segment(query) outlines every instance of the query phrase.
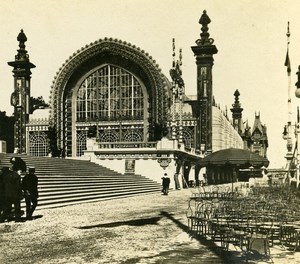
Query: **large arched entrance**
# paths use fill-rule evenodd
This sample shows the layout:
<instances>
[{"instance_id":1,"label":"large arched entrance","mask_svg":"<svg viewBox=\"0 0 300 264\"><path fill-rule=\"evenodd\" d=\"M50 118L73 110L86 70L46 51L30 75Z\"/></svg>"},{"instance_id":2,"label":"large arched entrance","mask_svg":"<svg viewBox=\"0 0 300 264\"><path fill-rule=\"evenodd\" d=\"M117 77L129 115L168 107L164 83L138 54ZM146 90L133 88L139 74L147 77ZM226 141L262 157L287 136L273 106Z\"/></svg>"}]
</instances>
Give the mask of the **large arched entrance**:
<instances>
[{"instance_id":1,"label":"large arched entrance","mask_svg":"<svg viewBox=\"0 0 300 264\"><path fill-rule=\"evenodd\" d=\"M167 122L170 93L170 83L162 73L155 61L148 54L132 45L118 40L104 39L91 44L80 50L67 60L56 76L51 91L51 104L52 110L50 123L57 130L57 143L67 156L80 156L85 148L87 135L90 127L96 127L96 137L99 142L143 142L159 140L163 135Z\"/></svg>"}]
</instances>

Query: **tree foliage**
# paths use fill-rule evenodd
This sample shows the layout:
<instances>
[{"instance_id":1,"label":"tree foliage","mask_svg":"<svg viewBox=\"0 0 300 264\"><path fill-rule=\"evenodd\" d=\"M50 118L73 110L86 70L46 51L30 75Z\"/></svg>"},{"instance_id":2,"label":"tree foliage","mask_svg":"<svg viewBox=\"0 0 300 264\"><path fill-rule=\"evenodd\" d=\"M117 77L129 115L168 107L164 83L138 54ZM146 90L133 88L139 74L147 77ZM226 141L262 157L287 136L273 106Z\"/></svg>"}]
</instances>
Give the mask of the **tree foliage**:
<instances>
[{"instance_id":1,"label":"tree foliage","mask_svg":"<svg viewBox=\"0 0 300 264\"><path fill-rule=\"evenodd\" d=\"M14 117L12 116L7 116L5 111L0 111L0 140L2 140L6 141L6 150L8 153L12 153L14 149Z\"/></svg>"},{"instance_id":2,"label":"tree foliage","mask_svg":"<svg viewBox=\"0 0 300 264\"><path fill-rule=\"evenodd\" d=\"M32 97L30 97L30 114L31 114L37 109L38 109L42 107L47 108L45 107L49 107L49 104L45 102L45 101L42 96L40 96L36 98Z\"/></svg>"}]
</instances>

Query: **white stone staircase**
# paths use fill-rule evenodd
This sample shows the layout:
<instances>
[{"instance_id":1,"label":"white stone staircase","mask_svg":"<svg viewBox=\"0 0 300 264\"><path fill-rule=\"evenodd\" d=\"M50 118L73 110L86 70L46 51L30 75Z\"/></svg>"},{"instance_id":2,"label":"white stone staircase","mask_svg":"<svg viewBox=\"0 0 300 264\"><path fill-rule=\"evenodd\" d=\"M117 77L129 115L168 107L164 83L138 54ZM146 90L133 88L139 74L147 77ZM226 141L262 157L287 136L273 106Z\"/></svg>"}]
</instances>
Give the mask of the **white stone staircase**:
<instances>
[{"instance_id":1,"label":"white stone staircase","mask_svg":"<svg viewBox=\"0 0 300 264\"><path fill-rule=\"evenodd\" d=\"M126 197L156 192L159 193L161 189L160 184L145 177L140 175L130 174L121 174L105 167L88 161L69 159L65 159L45 157L36 157L24 155L6 154L0 153L1 167L10 165L9 160L12 156L19 156L26 162L27 167L34 166L39 180L38 188L39 192L38 209L65 206L73 204Z\"/></svg>"}]
</instances>

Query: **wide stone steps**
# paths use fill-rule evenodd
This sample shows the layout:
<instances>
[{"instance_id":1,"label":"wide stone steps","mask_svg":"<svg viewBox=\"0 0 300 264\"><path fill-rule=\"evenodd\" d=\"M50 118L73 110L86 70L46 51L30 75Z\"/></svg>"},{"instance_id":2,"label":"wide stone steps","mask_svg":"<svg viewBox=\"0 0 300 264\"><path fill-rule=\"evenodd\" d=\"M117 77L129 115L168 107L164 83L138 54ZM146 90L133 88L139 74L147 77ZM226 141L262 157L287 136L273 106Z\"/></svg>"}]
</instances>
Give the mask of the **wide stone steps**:
<instances>
[{"instance_id":1,"label":"wide stone steps","mask_svg":"<svg viewBox=\"0 0 300 264\"><path fill-rule=\"evenodd\" d=\"M88 195L84 196L84 200L80 197L75 197L64 199L55 200L51 200L51 203L49 200L45 201L40 201L39 199L39 204L37 210L42 209L54 208L66 206L76 204L82 204L86 202L92 202L108 200L124 198L125 197L132 197L142 195L144 195L148 193L158 193L157 189L153 190L146 189L146 190L140 189L142 190L137 190L133 192L131 191L121 191L114 193L103 194L103 193L95 195L89 196ZM25 208L25 205L22 201L22 208Z\"/></svg>"},{"instance_id":2,"label":"wide stone steps","mask_svg":"<svg viewBox=\"0 0 300 264\"><path fill-rule=\"evenodd\" d=\"M117 192L121 190L132 190L132 188L139 188L139 190L143 189L139 186L141 185L137 185L131 184L133 185L128 185L120 187L112 187L100 188L96 186L97 187L87 187L83 188L81 187L79 191L78 188L67 188L58 189L53 190L53 188L48 190L44 188L42 189L42 193L40 189L40 198L43 197L48 197L49 193L53 197L57 195L64 196L71 194L79 194L86 193L87 189L90 193L95 192L99 192L100 189L102 193L115 192ZM155 186L148 186L146 185L142 188L146 189L155 188ZM63 193L62 195L61 191L63 189Z\"/></svg>"},{"instance_id":3,"label":"wide stone steps","mask_svg":"<svg viewBox=\"0 0 300 264\"><path fill-rule=\"evenodd\" d=\"M20 156L26 163L27 167L34 166L39 180L38 188L39 192L38 209L51 208L87 202L112 199L156 192L159 193L161 189L160 184L145 177L140 175L125 175L94 163L88 161L69 159L65 159L42 157L33 157L25 155L4 154L0 152L1 167L10 165L9 161L12 156ZM25 205L24 199L22 205L23 209Z\"/></svg>"},{"instance_id":4,"label":"wide stone steps","mask_svg":"<svg viewBox=\"0 0 300 264\"><path fill-rule=\"evenodd\" d=\"M100 188L117 187L121 187L125 185L135 185L140 186L142 183L144 187L146 185L153 186L157 186L157 183L153 183L146 180L138 181L115 181L111 180L108 182L104 182L93 180L95 181L82 180L74 182L75 181L51 181L51 179L48 179L47 182L39 181L39 189L45 190L47 188L52 188L50 189L57 188L65 188L76 187L78 190L78 187L88 187L88 186L92 187L94 186Z\"/></svg>"},{"instance_id":5,"label":"wide stone steps","mask_svg":"<svg viewBox=\"0 0 300 264\"><path fill-rule=\"evenodd\" d=\"M43 206L43 208L48 207L45 205L52 205L56 204L57 206L61 206L62 204L66 205L70 202L79 201L85 201L98 200L102 198L107 198L112 197L110 198L123 197L129 195L139 194L143 193L158 192L157 188L153 189L146 187L141 187L133 192L132 188L128 187L124 187L123 189L113 190L114 189L108 190L102 190L100 193L99 190L94 190L92 189L87 192L66 192L63 194L59 192L51 193L51 200L49 200L49 195L42 194L39 198L39 206Z\"/></svg>"}]
</instances>

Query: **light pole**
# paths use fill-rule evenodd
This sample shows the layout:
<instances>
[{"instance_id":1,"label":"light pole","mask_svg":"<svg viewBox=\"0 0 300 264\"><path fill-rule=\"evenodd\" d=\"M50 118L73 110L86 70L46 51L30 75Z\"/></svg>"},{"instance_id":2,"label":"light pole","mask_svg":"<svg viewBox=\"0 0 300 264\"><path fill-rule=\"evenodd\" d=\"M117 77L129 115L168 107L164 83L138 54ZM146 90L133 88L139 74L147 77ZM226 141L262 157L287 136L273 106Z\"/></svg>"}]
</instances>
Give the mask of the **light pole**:
<instances>
[{"instance_id":1,"label":"light pole","mask_svg":"<svg viewBox=\"0 0 300 264\"><path fill-rule=\"evenodd\" d=\"M287 161L287 173L286 180L289 186L291 183L290 170L294 160L294 153L291 151L293 150L292 133L293 128L291 120L292 116L291 105L291 93L290 95L291 89L291 66L289 56L289 52L290 36L289 23L288 21L287 34L286 32L287 40L287 51L285 63L284 65L287 67L288 87L288 121L286 126L285 124L283 135L283 139L287 141L287 153L285 157ZM296 151L296 147L295 145L295 149Z\"/></svg>"}]
</instances>

